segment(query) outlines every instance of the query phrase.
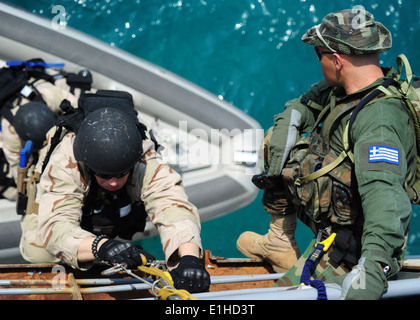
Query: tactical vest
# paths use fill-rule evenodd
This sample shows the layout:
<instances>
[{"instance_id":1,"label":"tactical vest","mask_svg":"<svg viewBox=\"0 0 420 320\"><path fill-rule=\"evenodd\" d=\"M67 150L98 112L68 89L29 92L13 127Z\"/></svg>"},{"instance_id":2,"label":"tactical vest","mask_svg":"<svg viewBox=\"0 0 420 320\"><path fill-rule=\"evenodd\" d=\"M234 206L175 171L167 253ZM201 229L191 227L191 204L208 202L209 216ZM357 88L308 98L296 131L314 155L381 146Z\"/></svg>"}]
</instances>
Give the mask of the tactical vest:
<instances>
[{"instance_id":1,"label":"tactical vest","mask_svg":"<svg viewBox=\"0 0 420 320\"><path fill-rule=\"evenodd\" d=\"M89 231L97 235L106 235L111 238L118 236L124 239L131 240L135 233L144 231L147 215L143 202L139 201L133 202L127 192L126 186L117 192L110 192L99 187L95 179L92 179L89 192L84 202L82 210L83 211L81 225L82 229Z\"/></svg>"},{"instance_id":2,"label":"tactical vest","mask_svg":"<svg viewBox=\"0 0 420 320\"><path fill-rule=\"evenodd\" d=\"M324 229L333 223L350 226L356 223L359 208L355 207L356 202L351 186L352 178L351 163L336 154L329 146L329 139L330 131L334 124L356 107L357 101L349 104L335 107L334 113L326 114L331 108L327 106L319 116L315 126L311 132L294 145L291 152L291 156L282 171L282 178L287 190L290 194L293 203L298 212L299 219L309 226L316 234L319 229ZM321 136L319 123L329 123L328 128L324 125ZM329 166L334 167L327 172L322 172ZM317 172L320 176L314 176Z\"/></svg>"},{"instance_id":3,"label":"tactical vest","mask_svg":"<svg viewBox=\"0 0 420 320\"><path fill-rule=\"evenodd\" d=\"M351 184L355 181L353 170L354 159L350 132L358 112L364 107L381 99L398 98L404 101L415 123L418 153L419 155L420 129L415 107L419 104L411 102L420 100L410 88L418 86L415 84L411 86L411 69L407 73L409 78L403 81L400 80L402 61L408 66L405 56L399 56L398 63L399 72L396 79L389 78L381 85L359 100L344 104L335 106L333 101L321 111L311 132L300 140L292 149L290 158L282 171L282 177L287 190L291 194L293 203L298 212L299 218L312 229L314 233L331 226L349 227L353 229L360 229L362 221L360 202L356 187ZM332 131L343 118L347 117L347 122L342 134L342 151L339 155L331 149L329 144ZM407 176L405 187L412 203L419 203L418 189L420 174L420 157L418 156L417 174L416 183L408 183L411 177Z\"/></svg>"}]
</instances>

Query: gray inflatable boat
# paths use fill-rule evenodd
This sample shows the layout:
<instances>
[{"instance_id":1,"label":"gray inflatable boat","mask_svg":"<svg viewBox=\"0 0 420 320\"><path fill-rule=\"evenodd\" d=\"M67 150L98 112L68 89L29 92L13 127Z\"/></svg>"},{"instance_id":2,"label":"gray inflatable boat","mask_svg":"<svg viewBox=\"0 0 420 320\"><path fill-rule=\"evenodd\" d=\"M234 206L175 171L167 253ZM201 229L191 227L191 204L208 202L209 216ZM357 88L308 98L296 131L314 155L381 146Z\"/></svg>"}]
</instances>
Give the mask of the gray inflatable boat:
<instances>
[{"instance_id":1,"label":"gray inflatable boat","mask_svg":"<svg viewBox=\"0 0 420 320\"><path fill-rule=\"evenodd\" d=\"M71 28L58 28L49 20L6 4L0 2L0 62L4 64L8 60L28 60L34 58L41 58L48 63L64 63L64 70L71 72L78 72L83 69L89 69L93 76L93 88L98 89L121 90L130 92L133 96L140 120L152 129L159 143L165 147L162 153L165 160L182 175L185 188L190 200L198 208L202 221L212 219L245 206L254 200L258 192L251 182L251 176L257 172L257 156L262 136L262 129L256 121L237 108L220 99L214 95L170 72ZM14 201L0 200L0 262L10 262L11 257L19 257L18 246L20 235L20 217L16 214ZM156 235L156 230L149 222L142 237Z\"/></svg>"}]
</instances>

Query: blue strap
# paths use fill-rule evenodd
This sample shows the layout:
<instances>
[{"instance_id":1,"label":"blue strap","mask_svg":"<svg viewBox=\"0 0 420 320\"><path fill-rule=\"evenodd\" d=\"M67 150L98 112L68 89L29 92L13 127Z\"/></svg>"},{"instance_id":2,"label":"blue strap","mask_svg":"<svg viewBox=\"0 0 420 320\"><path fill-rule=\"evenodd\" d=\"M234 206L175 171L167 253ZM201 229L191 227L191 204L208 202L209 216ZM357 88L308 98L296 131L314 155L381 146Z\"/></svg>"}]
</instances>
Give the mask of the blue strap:
<instances>
[{"instance_id":1,"label":"blue strap","mask_svg":"<svg viewBox=\"0 0 420 320\"><path fill-rule=\"evenodd\" d=\"M308 258L305 263L301 276L300 281L302 284L309 285L317 289L318 295L317 300L327 300L327 296L325 284L319 280L311 280L310 277L312 270L317 263L324 252L324 244L318 243L314 251Z\"/></svg>"},{"instance_id":2,"label":"blue strap","mask_svg":"<svg viewBox=\"0 0 420 320\"><path fill-rule=\"evenodd\" d=\"M323 282L319 280L310 280L310 285L315 288L317 289L318 295L318 300L328 300L327 295L326 288L324 282Z\"/></svg>"},{"instance_id":3,"label":"blue strap","mask_svg":"<svg viewBox=\"0 0 420 320\"><path fill-rule=\"evenodd\" d=\"M26 167L29 160L29 158L32 152L33 142L30 140L28 140L25 144L24 148L20 151L20 159L19 166L20 168L24 168Z\"/></svg>"},{"instance_id":4,"label":"blue strap","mask_svg":"<svg viewBox=\"0 0 420 320\"><path fill-rule=\"evenodd\" d=\"M54 67L63 67L66 65L63 63L47 63L40 61L29 61L15 60L11 60L6 62L6 65L11 67L15 66L19 66L24 65L27 67L31 67L40 66L45 68Z\"/></svg>"}]
</instances>

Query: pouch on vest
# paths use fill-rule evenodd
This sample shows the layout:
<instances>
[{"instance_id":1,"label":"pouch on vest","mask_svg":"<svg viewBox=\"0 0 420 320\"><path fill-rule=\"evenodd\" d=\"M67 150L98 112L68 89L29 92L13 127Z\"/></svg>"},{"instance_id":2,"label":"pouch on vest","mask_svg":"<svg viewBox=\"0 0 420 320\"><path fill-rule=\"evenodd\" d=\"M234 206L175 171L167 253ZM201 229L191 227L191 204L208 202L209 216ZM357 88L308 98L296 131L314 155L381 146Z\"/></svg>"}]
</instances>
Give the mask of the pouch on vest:
<instances>
[{"instance_id":1,"label":"pouch on vest","mask_svg":"<svg viewBox=\"0 0 420 320\"><path fill-rule=\"evenodd\" d=\"M307 224L316 234L320 228L324 228L334 223L341 225L350 225L354 224L357 218L357 210L353 207L352 194L350 191L351 177L351 172L347 164L342 163L325 174L321 175L315 179L311 179L302 183L296 183L302 178L318 171L336 161L336 156L331 152L326 153L324 144L322 139L317 133L313 132L308 136L303 138L293 147L291 159L287 162L282 174L285 184L292 195L296 208L299 208L299 214L306 214L312 222ZM302 221L309 221L304 217L300 217Z\"/></svg>"},{"instance_id":2,"label":"pouch on vest","mask_svg":"<svg viewBox=\"0 0 420 320\"><path fill-rule=\"evenodd\" d=\"M124 239L130 240L135 233L144 231L147 215L143 202L132 202L127 193L123 190L112 197L108 196L105 199L97 195L98 187L94 180L82 210L83 214L81 223L81 227L97 235L103 234L113 238L118 236Z\"/></svg>"},{"instance_id":3,"label":"pouch on vest","mask_svg":"<svg viewBox=\"0 0 420 320\"><path fill-rule=\"evenodd\" d=\"M74 73L67 73L65 76L67 84L71 87L70 93L74 93L75 89L78 88L82 90L83 91L87 91L91 89L92 81L93 83L92 74L87 70L83 70L76 74Z\"/></svg>"},{"instance_id":4,"label":"pouch on vest","mask_svg":"<svg viewBox=\"0 0 420 320\"><path fill-rule=\"evenodd\" d=\"M350 268L357 264L359 259L361 255L361 235L355 235L352 230L343 228L336 231L337 234L334 240L333 249L328 255L328 258L334 262L337 265L344 263Z\"/></svg>"}]
</instances>

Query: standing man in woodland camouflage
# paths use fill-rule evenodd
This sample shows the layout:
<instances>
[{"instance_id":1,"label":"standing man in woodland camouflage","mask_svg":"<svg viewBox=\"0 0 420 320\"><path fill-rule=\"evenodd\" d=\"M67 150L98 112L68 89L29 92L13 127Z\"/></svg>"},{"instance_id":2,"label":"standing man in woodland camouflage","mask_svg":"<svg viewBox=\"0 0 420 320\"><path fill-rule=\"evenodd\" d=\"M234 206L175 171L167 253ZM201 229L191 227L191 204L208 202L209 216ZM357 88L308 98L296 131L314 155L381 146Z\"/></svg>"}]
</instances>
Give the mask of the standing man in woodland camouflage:
<instances>
[{"instance_id":1,"label":"standing man in woodland camouflage","mask_svg":"<svg viewBox=\"0 0 420 320\"><path fill-rule=\"evenodd\" d=\"M39 210L29 210L24 217L21 245L21 252L24 258L32 262L63 261L74 268L89 269L95 259L111 263L126 262L129 269L144 264L141 254L149 260L156 259L143 249L124 239L131 240L134 233L144 230L147 215L159 232L168 267L171 273L176 288L193 292L208 291L210 278L199 258L202 253L199 216L196 207L188 201L182 185L181 177L161 160L154 143L146 135L144 126L137 121L137 116L116 108L106 107L89 113L75 132L69 131L49 155L49 161L45 160L48 148L43 148L36 172L43 172L38 185L36 202L39 206ZM92 93L84 96L95 97ZM41 168L45 161L45 170ZM103 96L99 101L104 101Z\"/></svg>"},{"instance_id":2,"label":"standing man in woodland camouflage","mask_svg":"<svg viewBox=\"0 0 420 320\"><path fill-rule=\"evenodd\" d=\"M325 80L316 84L304 95L287 103L284 112L275 116L274 126L267 132L264 145L265 155L265 172L254 180L264 191L263 204L272 217L268 234L262 236L252 232L244 232L237 241L238 249L247 256L267 259L278 270L289 270L278 282L279 286L299 285L305 260L314 250L314 244L335 235L333 244L316 265L313 277L324 282L333 282L341 287L343 299L379 299L387 288L387 280L399 273L412 209L410 201L416 172L416 145L413 120L394 80L396 73L393 68L381 68L378 54L391 48L391 33L369 13L363 10L350 9L328 14L321 23L307 31L301 40L314 46ZM317 237L299 259L299 251L295 238L296 216L313 230ZM377 88L385 89L376 91L374 96L369 95ZM355 110L358 105L362 107L357 114ZM360 103L364 97L367 104ZM349 121L350 116L358 114Z\"/></svg>"}]
</instances>

